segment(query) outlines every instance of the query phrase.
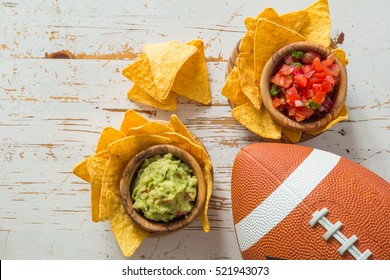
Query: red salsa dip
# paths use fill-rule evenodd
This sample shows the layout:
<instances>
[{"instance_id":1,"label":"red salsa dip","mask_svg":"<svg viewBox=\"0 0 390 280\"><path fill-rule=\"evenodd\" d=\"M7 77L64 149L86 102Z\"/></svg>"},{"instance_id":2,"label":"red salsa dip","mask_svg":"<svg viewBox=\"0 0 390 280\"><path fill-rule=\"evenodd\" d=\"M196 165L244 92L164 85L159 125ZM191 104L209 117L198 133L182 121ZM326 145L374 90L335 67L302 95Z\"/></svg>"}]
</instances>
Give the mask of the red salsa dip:
<instances>
[{"instance_id":1,"label":"red salsa dip","mask_svg":"<svg viewBox=\"0 0 390 280\"><path fill-rule=\"evenodd\" d=\"M295 50L284 57L284 62L276 74L271 77L271 88L270 92L272 99L272 106L297 122L303 121L311 117L315 117L319 118L328 112L333 105L333 91L335 86L339 81L339 65L335 62L335 58L333 53L324 58L314 51L303 51Z\"/></svg>"}]
</instances>

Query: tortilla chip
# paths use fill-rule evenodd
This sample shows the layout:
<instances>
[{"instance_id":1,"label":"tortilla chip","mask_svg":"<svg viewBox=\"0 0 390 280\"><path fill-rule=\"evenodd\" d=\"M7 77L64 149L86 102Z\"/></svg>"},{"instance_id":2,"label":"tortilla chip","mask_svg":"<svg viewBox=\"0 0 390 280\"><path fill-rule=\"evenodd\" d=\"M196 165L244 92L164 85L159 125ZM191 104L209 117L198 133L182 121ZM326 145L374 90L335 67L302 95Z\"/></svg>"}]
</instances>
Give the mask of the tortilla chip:
<instances>
[{"instance_id":1,"label":"tortilla chip","mask_svg":"<svg viewBox=\"0 0 390 280\"><path fill-rule=\"evenodd\" d=\"M125 208L122 203L121 198L110 192L107 192L107 202L109 206L108 211L109 215L109 219L113 233L124 256L128 257L132 255L142 242L148 236L148 232L143 230L134 224L128 214Z\"/></svg>"},{"instance_id":2,"label":"tortilla chip","mask_svg":"<svg viewBox=\"0 0 390 280\"><path fill-rule=\"evenodd\" d=\"M127 133L127 135L133 136L131 135L151 134L157 134L157 135L161 134L165 132L174 131L167 125L159 122L155 122L151 121L147 123L138 127L134 127L129 129Z\"/></svg>"},{"instance_id":3,"label":"tortilla chip","mask_svg":"<svg viewBox=\"0 0 390 280\"><path fill-rule=\"evenodd\" d=\"M205 232L209 232L210 228L210 225L208 217L208 206L212 192L213 181L212 174L212 169L211 162L210 160L210 164L205 164L207 165L203 168L202 168L205 178L207 191L206 189L206 198L204 208L202 212L200 214L200 220L202 225Z\"/></svg>"},{"instance_id":4,"label":"tortilla chip","mask_svg":"<svg viewBox=\"0 0 390 280\"><path fill-rule=\"evenodd\" d=\"M329 47L330 43L331 23L328 2L327 0L320 0L305 9L308 13L306 20L301 28L300 27L299 33L306 38L307 41L312 41L324 46Z\"/></svg>"},{"instance_id":5,"label":"tortilla chip","mask_svg":"<svg viewBox=\"0 0 390 280\"><path fill-rule=\"evenodd\" d=\"M193 46L197 48L197 50L184 64L180 69L177 74L172 86L172 91L182 96L187 98L201 103L207 105L211 102L211 96L210 87L208 79L208 74L207 70L205 57L204 52L204 46L203 41L198 39L188 42L187 45Z\"/></svg>"},{"instance_id":6,"label":"tortilla chip","mask_svg":"<svg viewBox=\"0 0 390 280\"><path fill-rule=\"evenodd\" d=\"M87 163L88 157L82 161L75 166L72 172L75 175L87 182L89 182L91 181L87 166ZM109 159L109 155L107 151L102 151L93 155L95 157L99 157L107 159Z\"/></svg>"},{"instance_id":7,"label":"tortilla chip","mask_svg":"<svg viewBox=\"0 0 390 280\"><path fill-rule=\"evenodd\" d=\"M330 128L335 124L341 121L348 119L348 110L346 104L344 104L343 107L340 112L327 126L320 130L312 132L309 132L310 134L315 135L319 134L323 132L324 132Z\"/></svg>"},{"instance_id":8,"label":"tortilla chip","mask_svg":"<svg viewBox=\"0 0 390 280\"><path fill-rule=\"evenodd\" d=\"M259 86L256 85L254 79L254 73L252 69L246 64L245 59L239 57L236 61L237 66L239 70L239 75L241 83L241 87L242 91L245 95L250 101L256 109L260 109L260 107L262 103Z\"/></svg>"},{"instance_id":9,"label":"tortilla chip","mask_svg":"<svg viewBox=\"0 0 390 280\"><path fill-rule=\"evenodd\" d=\"M264 138L275 139L280 139L281 137L282 126L275 121L273 119L263 105L258 111L250 102L243 105L237 107L232 110L233 117L237 119L240 123L251 131L260 136Z\"/></svg>"},{"instance_id":10,"label":"tortilla chip","mask_svg":"<svg viewBox=\"0 0 390 280\"><path fill-rule=\"evenodd\" d=\"M239 57L245 58L248 66L254 69L254 38L258 20L261 18L271 19L270 20L277 18L278 16L277 12L272 8L267 8L261 12L256 18L246 17L244 22L246 26L247 30L240 43L239 50L240 50Z\"/></svg>"},{"instance_id":11,"label":"tortilla chip","mask_svg":"<svg viewBox=\"0 0 390 280\"><path fill-rule=\"evenodd\" d=\"M108 145L117 140L126 136L122 131L119 131L114 128L110 127L106 127L103 131L98 142L96 150L96 153L107 150Z\"/></svg>"},{"instance_id":12,"label":"tortilla chip","mask_svg":"<svg viewBox=\"0 0 390 280\"><path fill-rule=\"evenodd\" d=\"M145 54L140 54L137 61L123 69L121 73L129 79L146 93L153 97L158 96L156 87L154 83L154 79L152 73L148 60Z\"/></svg>"},{"instance_id":13,"label":"tortilla chip","mask_svg":"<svg viewBox=\"0 0 390 280\"><path fill-rule=\"evenodd\" d=\"M189 139L195 143L195 144L202 145L199 140L194 136L180 120L175 114L172 114L168 123L168 127L169 127L174 131Z\"/></svg>"},{"instance_id":14,"label":"tortilla chip","mask_svg":"<svg viewBox=\"0 0 390 280\"><path fill-rule=\"evenodd\" d=\"M239 70L237 66L235 66L230 73L226 79L225 83L222 89L222 95L223 95L228 98L231 102L238 106L246 103L250 100L246 97L241 88L241 83L239 77Z\"/></svg>"},{"instance_id":15,"label":"tortilla chip","mask_svg":"<svg viewBox=\"0 0 390 280\"><path fill-rule=\"evenodd\" d=\"M171 89L175 78L178 72L185 62L197 51L196 47L190 45L182 44L176 41L170 41L170 42L151 44L145 45L145 53L148 59L155 85L157 89L157 95L150 95L155 99L162 103L167 103L166 99L168 98Z\"/></svg>"},{"instance_id":16,"label":"tortilla chip","mask_svg":"<svg viewBox=\"0 0 390 280\"><path fill-rule=\"evenodd\" d=\"M89 157L87 160L87 167L91 180L91 207L92 221L97 222L99 221L99 212L100 214L99 208L101 193L102 180L108 161L107 159L96 157Z\"/></svg>"},{"instance_id":17,"label":"tortilla chip","mask_svg":"<svg viewBox=\"0 0 390 280\"><path fill-rule=\"evenodd\" d=\"M339 48L335 49L332 50L332 51L334 54L340 61L343 65L345 68L348 64L348 59L347 59L345 51Z\"/></svg>"},{"instance_id":18,"label":"tortilla chip","mask_svg":"<svg viewBox=\"0 0 390 280\"><path fill-rule=\"evenodd\" d=\"M154 98L141 89L136 83L130 90L127 95L130 100L137 102L157 108L159 108L165 110L172 110L170 111L176 110L177 105L176 96L173 92L171 92L167 95L165 100L165 104L162 103Z\"/></svg>"},{"instance_id":19,"label":"tortilla chip","mask_svg":"<svg viewBox=\"0 0 390 280\"><path fill-rule=\"evenodd\" d=\"M160 135L170 139L170 144L176 146L185 150L193 156L197 161L201 167L206 166L204 165L210 162L211 162L209 156L203 147L193 142L188 138L182 135L175 132L167 132Z\"/></svg>"},{"instance_id":20,"label":"tortilla chip","mask_svg":"<svg viewBox=\"0 0 390 280\"><path fill-rule=\"evenodd\" d=\"M266 63L276 51L285 46L292 43L306 40L303 36L295 32L280 25L274 23L266 19L261 19L258 23L255 34L254 49L254 63L255 83L259 83L262 71Z\"/></svg>"},{"instance_id":21,"label":"tortilla chip","mask_svg":"<svg viewBox=\"0 0 390 280\"><path fill-rule=\"evenodd\" d=\"M297 11L284 14L272 20L273 21L278 24L299 33L301 32L299 32L306 20L308 16L308 12L305 10L299 10L301 11Z\"/></svg>"},{"instance_id":22,"label":"tortilla chip","mask_svg":"<svg viewBox=\"0 0 390 280\"><path fill-rule=\"evenodd\" d=\"M119 157L115 156L111 156L108 161L102 181L101 190L101 194L99 208L100 208L99 219L102 222L108 220L108 211L107 192L111 192L116 195L120 197L120 183L123 171L127 163L122 161Z\"/></svg>"},{"instance_id":23,"label":"tortilla chip","mask_svg":"<svg viewBox=\"0 0 390 280\"><path fill-rule=\"evenodd\" d=\"M294 130L284 127L282 127L282 132L290 141L294 143L299 142L300 139L302 135L302 131L298 131Z\"/></svg>"},{"instance_id":24,"label":"tortilla chip","mask_svg":"<svg viewBox=\"0 0 390 280\"><path fill-rule=\"evenodd\" d=\"M120 130L124 133L127 133L128 129L134 127L140 126L148 122L148 120L147 119L143 117L135 111L133 110L130 110L126 111L124 118L121 124Z\"/></svg>"},{"instance_id":25,"label":"tortilla chip","mask_svg":"<svg viewBox=\"0 0 390 280\"><path fill-rule=\"evenodd\" d=\"M127 163L137 154L143 150L151 146L159 144L169 144L172 142L169 138L158 135L140 135L128 136L121 139L109 145L108 150L111 156L116 156L120 158L123 162Z\"/></svg>"}]
</instances>

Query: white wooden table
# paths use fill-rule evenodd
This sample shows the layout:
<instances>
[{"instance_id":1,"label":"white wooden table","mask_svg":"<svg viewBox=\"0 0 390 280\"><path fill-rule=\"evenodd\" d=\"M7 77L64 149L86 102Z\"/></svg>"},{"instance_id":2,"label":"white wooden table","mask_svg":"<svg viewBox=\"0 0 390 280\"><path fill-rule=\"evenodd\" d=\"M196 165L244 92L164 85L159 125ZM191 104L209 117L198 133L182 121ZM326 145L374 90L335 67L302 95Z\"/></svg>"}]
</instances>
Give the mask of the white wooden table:
<instances>
[{"instance_id":1,"label":"white wooden table","mask_svg":"<svg viewBox=\"0 0 390 280\"><path fill-rule=\"evenodd\" d=\"M171 113L133 103L125 95L132 84L120 73L142 50L145 43L175 40L183 42L198 38L204 39L212 96L212 106L203 106L180 98L176 115L203 141L213 160L215 176L213 193L210 204L211 232L204 233L198 219L184 230L163 238L148 238L131 258L138 259L241 259L234 233L231 210L230 177L233 159L242 147L260 140L231 117L231 110L226 99L221 94L227 62L232 50L243 34L245 17L254 16L266 7L272 6L280 13L298 10L311 4L315 0L275 1L231 1L227 0L169 1L98 1L56 1L52 0L30 1L0 1L0 259L122 259L122 255L108 223L93 223L90 218L90 186L72 174L72 167L86 156L93 153L100 133L105 126L119 127L125 111L131 107L147 118L168 120ZM348 55L350 63L348 67L349 83L347 103L350 114L349 120L338 124L322 135L301 144L337 153L370 169L390 181L390 95L389 90L390 68L390 1L384 0L367 2L363 0L347 1L330 0L333 39L343 32L346 38L341 46ZM91 59L44 59L45 54L63 49ZM124 53L129 59L115 59Z\"/></svg>"}]
</instances>

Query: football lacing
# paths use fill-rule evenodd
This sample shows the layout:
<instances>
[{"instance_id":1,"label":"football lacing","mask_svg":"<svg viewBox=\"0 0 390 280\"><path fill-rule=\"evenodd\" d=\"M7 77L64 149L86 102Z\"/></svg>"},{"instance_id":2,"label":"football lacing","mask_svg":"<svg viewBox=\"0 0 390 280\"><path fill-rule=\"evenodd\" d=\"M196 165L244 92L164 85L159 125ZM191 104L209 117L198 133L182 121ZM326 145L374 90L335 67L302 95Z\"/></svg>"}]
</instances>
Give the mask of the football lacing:
<instances>
[{"instance_id":1,"label":"football lacing","mask_svg":"<svg viewBox=\"0 0 390 280\"><path fill-rule=\"evenodd\" d=\"M312 219L309 222L309 226L313 227L318 223L324 227L327 230L323 236L323 238L326 242L332 235L342 246L338 249L338 253L343 256L346 251L350 252L353 257L358 260L365 260L373 253L368 249L363 253L360 252L354 244L358 239L356 235L353 235L348 239L340 230L343 224L339 221L333 224L325 217L329 212L327 208L324 208L319 211L315 211L312 215Z\"/></svg>"}]
</instances>

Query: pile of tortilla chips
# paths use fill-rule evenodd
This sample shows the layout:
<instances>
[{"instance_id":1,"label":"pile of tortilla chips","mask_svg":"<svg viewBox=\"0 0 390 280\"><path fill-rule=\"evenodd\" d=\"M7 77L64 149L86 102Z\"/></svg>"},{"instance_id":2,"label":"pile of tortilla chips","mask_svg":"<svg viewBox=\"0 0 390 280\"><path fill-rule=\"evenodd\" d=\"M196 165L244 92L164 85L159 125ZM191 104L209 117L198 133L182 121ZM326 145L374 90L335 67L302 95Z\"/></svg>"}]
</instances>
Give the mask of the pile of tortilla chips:
<instances>
[{"instance_id":1,"label":"pile of tortilla chips","mask_svg":"<svg viewBox=\"0 0 390 280\"><path fill-rule=\"evenodd\" d=\"M149 121L134 111L129 109L126 113L119 131L109 126L104 129L98 142L95 154L87 158L75 166L73 173L82 179L91 183L91 204L92 220L96 222L109 220L116 239L124 255L131 256L137 248L149 234L135 225L129 217L120 197L120 182L123 171L130 160L138 153L151 146L159 144L171 144L186 150L199 162L204 174L207 188L205 205L199 216L205 233L209 231L210 227L207 214L209 201L212 191L212 165L210 157L203 146L179 119L176 115L172 115L168 123Z\"/></svg>"},{"instance_id":2,"label":"pile of tortilla chips","mask_svg":"<svg viewBox=\"0 0 390 280\"><path fill-rule=\"evenodd\" d=\"M197 39L184 44L174 41L152 44L147 44L144 49L145 53L140 55L137 61L122 70L123 75L132 81L134 85L128 93L128 99L158 108L168 110L175 110L177 105L176 94L201 103L206 105L211 102L211 96L204 52L204 46L202 40Z\"/></svg>"},{"instance_id":3,"label":"pile of tortilla chips","mask_svg":"<svg viewBox=\"0 0 390 280\"><path fill-rule=\"evenodd\" d=\"M284 135L292 142L298 142L303 132L287 129L276 122L262 104L259 83L262 71L269 58L282 47L298 41L313 41L327 47L331 45L330 34L331 30L329 9L327 0L320 0L303 10L280 15L272 8L268 8L263 11L255 18L245 18L245 25L247 30L239 46L239 54L235 65L227 78L221 93L233 103L235 107L232 111L232 115L244 126L261 137L269 139L280 139ZM345 103L343 109L328 126L318 131L312 132L312 134L318 134L328 129L336 123L347 118L348 114ZM348 62L345 53L342 49L331 49L345 66Z\"/></svg>"}]
</instances>

